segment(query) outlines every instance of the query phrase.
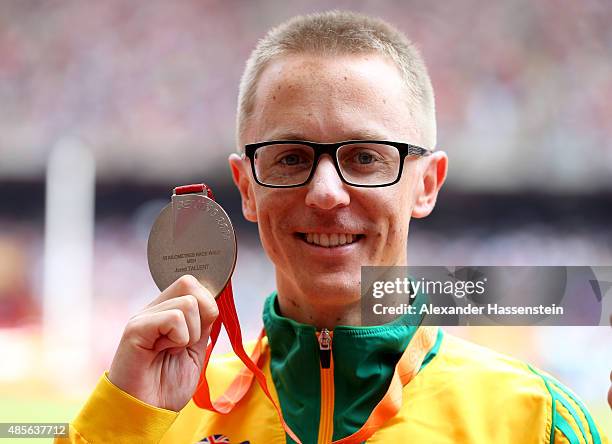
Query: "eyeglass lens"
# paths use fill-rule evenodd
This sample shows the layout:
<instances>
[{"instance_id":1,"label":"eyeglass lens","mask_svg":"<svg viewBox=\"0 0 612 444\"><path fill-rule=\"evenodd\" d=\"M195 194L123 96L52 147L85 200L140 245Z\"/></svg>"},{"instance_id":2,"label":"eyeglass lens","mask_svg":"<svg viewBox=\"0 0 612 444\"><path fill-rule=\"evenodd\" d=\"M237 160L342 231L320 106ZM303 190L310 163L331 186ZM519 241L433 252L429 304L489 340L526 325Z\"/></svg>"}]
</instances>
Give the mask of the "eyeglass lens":
<instances>
[{"instance_id":1,"label":"eyeglass lens","mask_svg":"<svg viewBox=\"0 0 612 444\"><path fill-rule=\"evenodd\" d=\"M401 159L397 147L380 143L367 143L361 142L343 145L337 150L336 157L338 166L345 181L358 185L383 185L395 181L399 173ZM259 181L264 184L282 186L300 185L306 182L314 165L315 149L307 145L297 144L275 144L259 147L255 153L255 172Z\"/></svg>"}]
</instances>

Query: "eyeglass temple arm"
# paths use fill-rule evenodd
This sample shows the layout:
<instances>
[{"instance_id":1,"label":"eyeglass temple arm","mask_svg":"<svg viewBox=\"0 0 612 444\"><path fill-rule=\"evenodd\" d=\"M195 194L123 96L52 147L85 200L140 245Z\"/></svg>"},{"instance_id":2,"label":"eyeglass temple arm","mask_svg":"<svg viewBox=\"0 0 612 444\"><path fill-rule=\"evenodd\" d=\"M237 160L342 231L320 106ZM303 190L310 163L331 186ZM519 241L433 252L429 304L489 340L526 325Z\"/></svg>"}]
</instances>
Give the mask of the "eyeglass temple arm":
<instances>
[{"instance_id":1,"label":"eyeglass temple arm","mask_svg":"<svg viewBox=\"0 0 612 444\"><path fill-rule=\"evenodd\" d=\"M431 150L424 148L412 145L408 145L408 155L414 155L421 156L425 157L430 155L433 154L433 150Z\"/></svg>"}]
</instances>

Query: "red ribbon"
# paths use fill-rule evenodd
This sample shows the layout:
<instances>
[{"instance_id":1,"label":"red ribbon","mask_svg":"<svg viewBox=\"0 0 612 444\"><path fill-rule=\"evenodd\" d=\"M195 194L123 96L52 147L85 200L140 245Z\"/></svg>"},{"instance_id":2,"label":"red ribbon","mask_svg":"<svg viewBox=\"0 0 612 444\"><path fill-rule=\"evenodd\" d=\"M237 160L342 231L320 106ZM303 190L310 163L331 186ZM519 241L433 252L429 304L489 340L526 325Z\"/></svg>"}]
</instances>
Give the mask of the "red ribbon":
<instances>
[{"instance_id":1,"label":"red ribbon","mask_svg":"<svg viewBox=\"0 0 612 444\"><path fill-rule=\"evenodd\" d=\"M264 392L276 409L280 420L287 434L295 441L300 444L301 442L285 422L280 408L273 399L266 382L265 376L257 364L262 353L261 339L265 333L263 329L251 358L248 356L243 347L241 330L234 302L231 279L216 300L219 310L219 316L213 324L210 334L210 343L207 347L205 359L199 381L193 400L199 407L222 414L230 412L246 393L251 385L254 376ZM210 398L210 389L205 375L212 352L218 338L222 324L225 326L230 342L235 353L245 365L248 371L242 371L222 396L213 403ZM207 196L214 201L214 196L211 189L205 184L191 184L177 187L173 191L177 195L206 192Z\"/></svg>"}]
</instances>

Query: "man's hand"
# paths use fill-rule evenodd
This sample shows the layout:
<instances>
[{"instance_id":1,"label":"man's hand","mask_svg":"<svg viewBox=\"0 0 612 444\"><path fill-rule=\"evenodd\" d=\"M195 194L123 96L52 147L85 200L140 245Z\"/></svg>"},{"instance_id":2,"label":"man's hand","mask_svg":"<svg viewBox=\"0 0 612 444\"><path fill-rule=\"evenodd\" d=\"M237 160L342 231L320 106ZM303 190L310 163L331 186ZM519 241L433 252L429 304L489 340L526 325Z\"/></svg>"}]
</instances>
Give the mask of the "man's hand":
<instances>
[{"instance_id":1,"label":"man's hand","mask_svg":"<svg viewBox=\"0 0 612 444\"><path fill-rule=\"evenodd\" d=\"M214 297L193 276L185 275L178 279L164 291L150 304L130 319L125 328L108 375L111 382L126 392L150 405L175 411L181 410L194 394L202 368L211 327L218 315L218 308Z\"/></svg>"}]
</instances>

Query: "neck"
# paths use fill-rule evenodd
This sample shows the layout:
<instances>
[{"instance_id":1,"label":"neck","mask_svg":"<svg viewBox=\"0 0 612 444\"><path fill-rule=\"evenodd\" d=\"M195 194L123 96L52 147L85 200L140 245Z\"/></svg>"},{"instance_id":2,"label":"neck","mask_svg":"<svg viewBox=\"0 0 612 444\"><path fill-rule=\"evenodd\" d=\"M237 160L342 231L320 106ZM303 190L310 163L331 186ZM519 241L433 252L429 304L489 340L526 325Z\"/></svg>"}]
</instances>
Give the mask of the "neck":
<instances>
[{"instance_id":1,"label":"neck","mask_svg":"<svg viewBox=\"0 0 612 444\"><path fill-rule=\"evenodd\" d=\"M345 298L329 297L323 292L311 295L293 288L285 288L287 287L279 282L277 284L278 300L280 311L280 315L294 320L300 323L312 325L318 329L325 328L332 330L338 325L353 326L361 326L361 307L359 294L355 297Z\"/></svg>"}]
</instances>

